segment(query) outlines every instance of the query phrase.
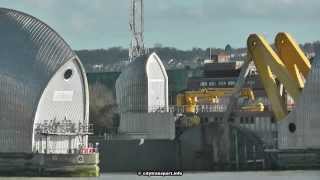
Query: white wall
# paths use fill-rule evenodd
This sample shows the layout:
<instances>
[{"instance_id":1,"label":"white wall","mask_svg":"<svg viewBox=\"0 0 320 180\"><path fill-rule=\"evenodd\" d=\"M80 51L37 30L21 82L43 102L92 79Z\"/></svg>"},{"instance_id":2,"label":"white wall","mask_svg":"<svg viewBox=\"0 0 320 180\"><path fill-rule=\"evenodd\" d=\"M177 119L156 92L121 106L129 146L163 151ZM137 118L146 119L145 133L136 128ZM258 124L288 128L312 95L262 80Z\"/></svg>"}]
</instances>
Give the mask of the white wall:
<instances>
[{"instance_id":1,"label":"white wall","mask_svg":"<svg viewBox=\"0 0 320 180\"><path fill-rule=\"evenodd\" d=\"M149 112L153 112L154 111L158 108L163 108L167 110L168 108L168 78L164 67L159 57L154 53L149 57L146 67L148 83L148 104Z\"/></svg>"},{"instance_id":2,"label":"white wall","mask_svg":"<svg viewBox=\"0 0 320 180\"><path fill-rule=\"evenodd\" d=\"M86 92L82 72L77 61L78 60L70 60L64 65L59 69L49 82L43 93L39 102L35 117L34 126L34 130L37 123L42 123L46 120L50 121L54 119L60 121L65 119L70 120L74 123L79 124L79 122L84 123L86 116ZM52 137L49 139L48 150L49 153L66 153L68 149L68 137ZM33 151L38 150L39 152L43 152L45 148L45 138L42 138L42 141L38 138L34 136L33 143ZM72 143L72 148L79 148L79 138L73 136ZM70 79L66 80L64 78L64 74L67 69L72 69L73 73Z\"/></svg>"}]
</instances>

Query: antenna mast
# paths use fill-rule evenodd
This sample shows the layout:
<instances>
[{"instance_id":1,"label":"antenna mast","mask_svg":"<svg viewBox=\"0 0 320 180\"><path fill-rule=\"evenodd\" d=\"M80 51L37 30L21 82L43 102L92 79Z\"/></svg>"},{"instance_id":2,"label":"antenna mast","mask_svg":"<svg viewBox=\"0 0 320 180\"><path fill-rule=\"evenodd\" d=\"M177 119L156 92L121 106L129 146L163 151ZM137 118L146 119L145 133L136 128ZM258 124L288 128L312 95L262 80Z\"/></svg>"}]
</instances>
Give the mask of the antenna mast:
<instances>
[{"instance_id":1,"label":"antenna mast","mask_svg":"<svg viewBox=\"0 0 320 180\"><path fill-rule=\"evenodd\" d=\"M143 39L144 15L143 11L144 7L143 0L131 0L130 13L129 27L131 34L131 39L129 51L129 60L130 62L134 60L135 58L140 56L144 54L145 52L144 44Z\"/></svg>"}]
</instances>

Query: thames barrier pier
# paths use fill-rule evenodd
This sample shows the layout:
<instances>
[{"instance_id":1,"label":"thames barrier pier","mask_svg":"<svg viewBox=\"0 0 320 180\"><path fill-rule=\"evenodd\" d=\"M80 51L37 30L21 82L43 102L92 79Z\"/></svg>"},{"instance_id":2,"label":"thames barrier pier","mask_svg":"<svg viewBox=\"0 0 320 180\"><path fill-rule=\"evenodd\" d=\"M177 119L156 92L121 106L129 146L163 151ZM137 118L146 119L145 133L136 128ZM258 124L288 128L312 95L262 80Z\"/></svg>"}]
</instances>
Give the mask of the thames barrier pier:
<instances>
[{"instance_id":1,"label":"thames barrier pier","mask_svg":"<svg viewBox=\"0 0 320 180\"><path fill-rule=\"evenodd\" d=\"M0 8L0 124L0 174L17 175L38 175L43 176L48 175L95 176L99 175L99 161L97 149L94 145L88 144L88 135L93 134L89 124L89 97L87 79L84 69L79 59L66 42L50 27L36 18L21 12L9 9Z\"/></svg>"}]
</instances>

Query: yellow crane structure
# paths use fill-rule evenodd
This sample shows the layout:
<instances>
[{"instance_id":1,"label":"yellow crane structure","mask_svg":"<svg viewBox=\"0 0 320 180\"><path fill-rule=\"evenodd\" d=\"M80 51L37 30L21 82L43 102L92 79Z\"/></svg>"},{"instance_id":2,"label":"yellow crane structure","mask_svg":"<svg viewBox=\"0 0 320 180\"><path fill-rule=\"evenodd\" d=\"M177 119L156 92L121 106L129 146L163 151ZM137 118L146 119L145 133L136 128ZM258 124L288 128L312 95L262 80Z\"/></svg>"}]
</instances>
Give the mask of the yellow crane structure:
<instances>
[{"instance_id":1,"label":"yellow crane structure","mask_svg":"<svg viewBox=\"0 0 320 180\"><path fill-rule=\"evenodd\" d=\"M177 95L177 105L178 107L182 107L184 108L184 112L189 113L195 113L196 111L196 106L204 103L209 104L218 104L221 97L224 97L231 96L233 91L233 88L206 88L208 89L204 89L192 91L185 91ZM243 88L241 91L241 97L245 97L253 101L255 98L253 91L249 88ZM251 106L253 107L251 108L257 108L255 107Z\"/></svg>"},{"instance_id":2,"label":"yellow crane structure","mask_svg":"<svg viewBox=\"0 0 320 180\"><path fill-rule=\"evenodd\" d=\"M194 113L200 99L207 99L208 102L214 103L218 99L225 96L230 96L231 101L229 103L225 114L225 118L228 119L230 114L234 107L235 102L237 98L246 96L250 99L254 99L253 91L249 88L243 88L245 80L248 74L248 70L249 64L253 61L259 74L260 78L270 102L272 109L277 120L283 119L288 113L284 96L284 91L286 91L296 103L304 86L304 82L311 68L311 65L309 60L296 42L288 33L282 32L276 35L275 42L275 51L262 35L252 34L248 37L247 44L248 54L248 58L243 65L242 69L243 69L238 78L238 81L234 88L215 88L203 89L196 91L186 91L177 95L177 106L184 107L185 112ZM241 107L242 110L255 111L263 111L264 108L262 103L256 102L256 103Z\"/></svg>"},{"instance_id":3,"label":"yellow crane structure","mask_svg":"<svg viewBox=\"0 0 320 180\"><path fill-rule=\"evenodd\" d=\"M275 116L278 122L288 115L288 111L285 105L284 90L294 99L296 104L301 92L304 87L304 82L311 68L310 62L299 46L291 36L287 33L282 32L277 34L275 41L275 49L274 51L263 36L255 34L251 34L248 38L247 43L248 57L244 62L241 69L240 74L234 88L222 120L224 128L223 134L221 140L224 142L223 147L228 153L230 149L229 124L228 122L233 111L238 98L241 96L241 90L249 73L249 65L253 60L263 85L272 107ZM223 157L226 162L230 161L230 157L227 152Z\"/></svg>"},{"instance_id":4,"label":"yellow crane structure","mask_svg":"<svg viewBox=\"0 0 320 180\"><path fill-rule=\"evenodd\" d=\"M177 96L177 105L180 106L186 105L185 108L186 112L194 113L198 98L206 98L213 101L215 98L228 95L229 100L224 111L222 120L223 130L221 133L221 148L223 151L220 156L221 161L226 162L230 162L230 154L229 154L231 146L230 141L230 130L229 121L234 111L239 98L245 95L244 91L249 91L244 88L247 76L249 75L249 66L252 61L255 65L264 88L271 104L273 113L278 121L282 120L287 116L288 112L286 105L286 93L288 93L296 103L297 103L307 77L311 69L311 65L309 60L295 41L288 33L277 33L275 40L275 50L271 47L263 36L256 34L252 34L248 37L247 44L248 56L242 65L240 73L235 86L227 91L222 89L218 90L185 91L185 92Z\"/></svg>"},{"instance_id":5,"label":"yellow crane structure","mask_svg":"<svg viewBox=\"0 0 320 180\"><path fill-rule=\"evenodd\" d=\"M304 80L307 76L311 68L310 62L294 39L287 33L282 32L277 34L275 41L275 50L269 45L263 36L255 34L250 35L247 42L248 54L249 61L253 61L256 67L265 90L272 106L272 109L277 120L283 119L288 113L283 96L282 86L293 99L296 103L304 86ZM281 83L280 87L277 81Z\"/></svg>"},{"instance_id":6,"label":"yellow crane structure","mask_svg":"<svg viewBox=\"0 0 320 180\"><path fill-rule=\"evenodd\" d=\"M242 66L237 82L230 92L226 93L222 89L215 91L213 90L187 91L177 96L177 105L180 106L186 105L186 112L194 112L197 104L197 98L200 97L212 99L229 94L229 101L224 112L222 120L223 130L221 138L223 152L221 155L221 161L226 162L230 162L230 154L229 154L231 146L230 141L230 131L229 120L232 115L232 112L234 112L236 103L239 97L243 96L243 91L246 79L249 73L249 65L252 61L254 63L259 74L260 78L270 102L274 114L277 120L279 121L285 118L288 113L284 96L287 92L296 103L297 103L307 77L311 69L311 63L294 39L287 33L282 32L277 34L275 41L275 49L273 49L262 35L252 34L248 37L247 44L248 56Z\"/></svg>"}]
</instances>

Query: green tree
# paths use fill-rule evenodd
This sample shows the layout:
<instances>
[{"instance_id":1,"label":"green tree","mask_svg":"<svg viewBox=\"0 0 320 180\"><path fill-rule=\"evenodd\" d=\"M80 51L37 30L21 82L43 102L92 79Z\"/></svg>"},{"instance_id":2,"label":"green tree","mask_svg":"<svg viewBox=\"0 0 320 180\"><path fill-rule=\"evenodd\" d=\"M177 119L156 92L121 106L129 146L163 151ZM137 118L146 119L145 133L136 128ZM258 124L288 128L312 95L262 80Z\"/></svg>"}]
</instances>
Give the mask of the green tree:
<instances>
[{"instance_id":1,"label":"green tree","mask_svg":"<svg viewBox=\"0 0 320 180\"><path fill-rule=\"evenodd\" d=\"M229 54L233 53L232 52L232 48L230 44L227 44L225 48L225 52Z\"/></svg>"}]
</instances>

